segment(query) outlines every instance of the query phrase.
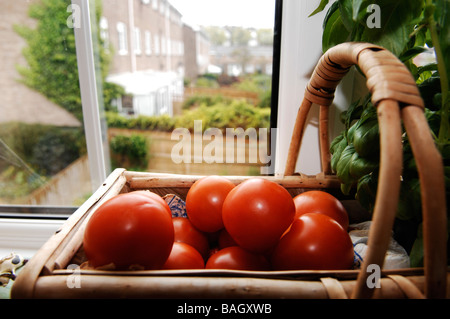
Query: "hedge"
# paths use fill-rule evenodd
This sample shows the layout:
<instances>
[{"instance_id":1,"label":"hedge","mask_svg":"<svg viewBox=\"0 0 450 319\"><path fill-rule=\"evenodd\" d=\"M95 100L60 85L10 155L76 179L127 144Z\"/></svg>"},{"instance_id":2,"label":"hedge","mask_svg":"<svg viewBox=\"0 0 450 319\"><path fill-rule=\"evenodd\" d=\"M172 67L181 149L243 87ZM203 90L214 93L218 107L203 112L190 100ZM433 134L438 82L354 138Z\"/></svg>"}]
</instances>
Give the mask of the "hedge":
<instances>
[{"instance_id":1,"label":"hedge","mask_svg":"<svg viewBox=\"0 0 450 319\"><path fill-rule=\"evenodd\" d=\"M146 116L142 115L135 117L126 117L114 112L106 112L106 119L108 127L160 131L170 132L179 127L187 128L192 132L194 127L194 120L202 120L202 129L213 128L217 128L223 131L227 128L243 128L244 130L248 128L269 128L270 124L270 108L258 108L244 101L239 100L225 101L218 101L213 105L203 103L192 109L184 111L182 115L171 117L167 115L155 116Z\"/></svg>"}]
</instances>

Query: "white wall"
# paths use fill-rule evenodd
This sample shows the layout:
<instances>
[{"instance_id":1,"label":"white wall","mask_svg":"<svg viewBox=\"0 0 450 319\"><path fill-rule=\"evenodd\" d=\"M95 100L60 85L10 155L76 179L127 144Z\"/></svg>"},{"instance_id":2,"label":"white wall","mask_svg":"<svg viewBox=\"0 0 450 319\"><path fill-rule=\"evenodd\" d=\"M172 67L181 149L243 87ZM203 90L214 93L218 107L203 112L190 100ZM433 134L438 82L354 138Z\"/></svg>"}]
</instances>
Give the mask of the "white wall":
<instances>
[{"instance_id":1,"label":"white wall","mask_svg":"<svg viewBox=\"0 0 450 319\"><path fill-rule=\"evenodd\" d=\"M283 175L290 141L299 105L301 104L306 86L315 67L322 53L321 44L323 19L329 6L322 12L312 17L308 17L316 8L321 0L307 1L283 0L283 7L279 94L276 152L275 174ZM318 106L313 106L306 127L298 160L296 172L313 175L321 171L319 151L318 128ZM345 96L351 96L353 81L352 74L348 74L337 90L334 104L330 110L330 138L334 137L343 129L339 121L339 113L347 108L349 101Z\"/></svg>"}]
</instances>

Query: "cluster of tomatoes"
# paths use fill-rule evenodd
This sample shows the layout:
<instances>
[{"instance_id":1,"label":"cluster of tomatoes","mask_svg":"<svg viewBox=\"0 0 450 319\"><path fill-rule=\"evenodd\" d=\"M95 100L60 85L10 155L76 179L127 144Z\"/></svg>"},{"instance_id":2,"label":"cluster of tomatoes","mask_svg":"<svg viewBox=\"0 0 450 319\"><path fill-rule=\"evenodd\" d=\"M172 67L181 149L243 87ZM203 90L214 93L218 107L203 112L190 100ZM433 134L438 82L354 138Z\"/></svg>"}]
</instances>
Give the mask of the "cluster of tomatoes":
<instances>
[{"instance_id":1,"label":"cluster of tomatoes","mask_svg":"<svg viewBox=\"0 0 450 319\"><path fill-rule=\"evenodd\" d=\"M285 188L275 182L262 178L250 178L236 185L225 177L217 176L207 176L196 181L189 190L186 199L186 212L188 218L172 216L169 206L159 195L148 191L135 191L117 195L104 203L92 214L86 226L83 243L86 256L92 268L113 264L116 269L142 268L147 269L204 269L267 270L295 270L350 269L353 264L353 246L347 230L349 221L347 213L341 202L328 193L321 191L307 191L293 198Z\"/></svg>"}]
</instances>

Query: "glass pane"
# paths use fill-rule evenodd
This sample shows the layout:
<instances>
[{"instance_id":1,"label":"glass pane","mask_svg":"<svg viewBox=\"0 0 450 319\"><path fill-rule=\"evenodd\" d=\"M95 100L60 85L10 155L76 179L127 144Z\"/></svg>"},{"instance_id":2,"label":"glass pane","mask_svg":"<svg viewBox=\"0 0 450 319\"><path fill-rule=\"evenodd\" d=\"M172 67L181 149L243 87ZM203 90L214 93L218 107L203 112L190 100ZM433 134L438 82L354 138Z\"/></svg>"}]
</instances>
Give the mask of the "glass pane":
<instances>
[{"instance_id":1,"label":"glass pane","mask_svg":"<svg viewBox=\"0 0 450 319\"><path fill-rule=\"evenodd\" d=\"M70 0L17 1L7 0L0 3L0 86L0 205L79 206L92 193L92 188L87 155L76 56L73 19L71 19Z\"/></svg>"},{"instance_id":2,"label":"glass pane","mask_svg":"<svg viewBox=\"0 0 450 319\"><path fill-rule=\"evenodd\" d=\"M111 160L111 168L122 167L132 170L196 174L258 175L268 160L267 139L270 124L270 101L275 0L235 1L91 0L91 14L98 82L100 113L107 124L103 133L107 138L107 161ZM69 0L19 1L0 1L0 59L0 205L68 206L76 207L92 194L93 189L87 157L86 138L80 93L74 34L79 14ZM259 21L252 17L263 17Z\"/></svg>"},{"instance_id":3,"label":"glass pane","mask_svg":"<svg viewBox=\"0 0 450 319\"><path fill-rule=\"evenodd\" d=\"M273 44L275 9L275 0L226 0L137 0L131 1L103 0L100 22L102 27L101 38L111 61L106 80L108 84L115 83L123 92L109 104L105 105L112 168L123 167L130 170L190 174L258 175L270 159L268 151L270 127Z\"/></svg>"}]
</instances>

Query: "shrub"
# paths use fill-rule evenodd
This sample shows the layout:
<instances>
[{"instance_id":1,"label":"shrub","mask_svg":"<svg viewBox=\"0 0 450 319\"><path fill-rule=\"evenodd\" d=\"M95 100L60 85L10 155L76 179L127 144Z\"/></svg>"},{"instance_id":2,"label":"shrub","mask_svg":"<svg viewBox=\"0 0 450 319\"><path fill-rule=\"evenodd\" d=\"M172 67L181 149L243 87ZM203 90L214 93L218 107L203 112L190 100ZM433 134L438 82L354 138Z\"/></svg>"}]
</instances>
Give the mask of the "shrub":
<instances>
[{"instance_id":1,"label":"shrub","mask_svg":"<svg viewBox=\"0 0 450 319\"><path fill-rule=\"evenodd\" d=\"M178 127L183 127L193 131L195 120L201 120L203 130L210 128L218 128L224 131L227 128L236 128L240 127L244 129L251 128L269 128L270 122L270 108L258 108L242 100L228 100L222 98L223 102L217 102L219 99L213 103L203 103L191 110L185 110L183 114L175 117L171 117L167 115L157 116L140 116L131 118L127 118L116 113L106 112L106 116L108 127L148 130L153 130L169 132Z\"/></svg>"},{"instance_id":2,"label":"shrub","mask_svg":"<svg viewBox=\"0 0 450 319\"><path fill-rule=\"evenodd\" d=\"M86 144L82 128L65 128L36 124L14 123L10 123L0 126L0 138L10 149L9 153L13 152L15 154L8 154L8 156L16 156L21 159L34 170L43 175L52 175L64 168L82 155L86 153ZM0 161L0 170L5 169L10 163L6 161Z\"/></svg>"},{"instance_id":3,"label":"shrub","mask_svg":"<svg viewBox=\"0 0 450 319\"><path fill-rule=\"evenodd\" d=\"M147 168L147 164L149 157L149 142L147 138L141 135L133 134L129 136L121 135L117 135L110 139L110 147L112 154L113 165L117 167L126 167L131 170L144 170Z\"/></svg>"},{"instance_id":4,"label":"shrub","mask_svg":"<svg viewBox=\"0 0 450 319\"><path fill-rule=\"evenodd\" d=\"M81 153L80 146L80 136L79 131L69 130L63 130L56 128L54 128L49 130L37 140L37 142L32 149L32 158L30 162L38 168L39 173L48 176L56 174L80 157Z\"/></svg>"}]
</instances>

